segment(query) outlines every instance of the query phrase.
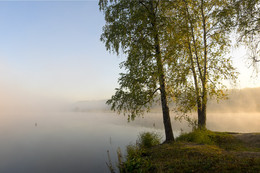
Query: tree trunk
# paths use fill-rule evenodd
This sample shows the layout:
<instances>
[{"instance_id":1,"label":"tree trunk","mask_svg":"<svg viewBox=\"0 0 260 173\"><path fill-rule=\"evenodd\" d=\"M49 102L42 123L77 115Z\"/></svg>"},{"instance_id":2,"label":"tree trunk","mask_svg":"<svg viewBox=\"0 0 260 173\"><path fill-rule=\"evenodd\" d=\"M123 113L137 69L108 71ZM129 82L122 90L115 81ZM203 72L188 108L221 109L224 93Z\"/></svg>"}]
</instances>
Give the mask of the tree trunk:
<instances>
[{"instance_id":1,"label":"tree trunk","mask_svg":"<svg viewBox=\"0 0 260 173\"><path fill-rule=\"evenodd\" d=\"M201 81L203 86L202 89L203 94L202 95L202 100L201 111L198 118L199 118L198 121L199 128L204 129L206 129L206 117L207 99L207 69L208 71L207 62L208 64L207 55L207 37L206 22L206 18L204 14L204 0L201 0L201 9L202 19L203 33L204 51L204 70L203 77Z\"/></svg>"},{"instance_id":2,"label":"tree trunk","mask_svg":"<svg viewBox=\"0 0 260 173\"><path fill-rule=\"evenodd\" d=\"M206 129L206 105L204 104L202 104L201 108L198 108L198 128L201 129Z\"/></svg>"},{"instance_id":3,"label":"tree trunk","mask_svg":"<svg viewBox=\"0 0 260 173\"><path fill-rule=\"evenodd\" d=\"M199 128L204 129L206 129L206 118L207 102L207 96L206 83L204 83L203 86L202 102L201 103L201 110L198 114L198 124Z\"/></svg>"},{"instance_id":4,"label":"tree trunk","mask_svg":"<svg viewBox=\"0 0 260 173\"><path fill-rule=\"evenodd\" d=\"M174 141L174 137L171 124L169 109L168 104L166 91L165 82L165 77L164 72L161 55L160 51L160 47L159 44L156 43L156 47L155 45L156 51L156 57L158 69L159 79L161 95L161 101L163 116L163 120L165 132L166 139L165 143L166 142ZM155 37L156 42L160 43L159 42L158 37Z\"/></svg>"},{"instance_id":5,"label":"tree trunk","mask_svg":"<svg viewBox=\"0 0 260 173\"><path fill-rule=\"evenodd\" d=\"M151 13L151 23L153 27L155 54L156 61L157 63L158 75L160 88L161 96L161 101L163 117L163 121L164 125L166 140L165 142L169 142L174 141L174 137L171 124L169 109L168 105L166 88L165 81L165 76L162 59L160 47L159 35L157 25L156 13L154 7L153 1L150 1Z\"/></svg>"},{"instance_id":6,"label":"tree trunk","mask_svg":"<svg viewBox=\"0 0 260 173\"><path fill-rule=\"evenodd\" d=\"M207 86L205 82L203 85L202 92L202 97L197 100L198 102L198 128L202 129L206 129L206 118L207 102Z\"/></svg>"},{"instance_id":7,"label":"tree trunk","mask_svg":"<svg viewBox=\"0 0 260 173\"><path fill-rule=\"evenodd\" d=\"M161 100L163 116L163 120L165 131L166 138L166 142L174 141L174 137L172 129L170 117L168 103L167 104L167 99L166 94L165 87L164 83L162 83L161 88ZM161 79L163 78L161 77L160 77Z\"/></svg>"},{"instance_id":8,"label":"tree trunk","mask_svg":"<svg viewBox=\"0 0 260 173\"><path fill-rule=\"evenodd\" d=\"M163 116L163 120L165 132L166 138L166 142L174 141L174 137L171 124L169 109L168 104L166 91L165 82L165 77L162 60L160 49L159 38L158 34L159 33L155 34L155 42L156 58L158 70L159 77L159 81L161 94L161 100Z\"/></svg>"}]
</instances>

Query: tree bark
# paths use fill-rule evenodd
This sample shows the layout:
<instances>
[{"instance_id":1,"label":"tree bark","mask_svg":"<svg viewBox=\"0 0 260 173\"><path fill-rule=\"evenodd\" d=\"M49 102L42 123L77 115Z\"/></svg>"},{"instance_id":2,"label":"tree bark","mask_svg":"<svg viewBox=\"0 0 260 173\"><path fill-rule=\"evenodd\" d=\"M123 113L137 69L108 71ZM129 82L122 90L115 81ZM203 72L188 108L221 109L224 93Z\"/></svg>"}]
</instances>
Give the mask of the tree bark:
<instances>
[{"instance_id":1,"label":"tree bark","mask_svg":"<svg viewBox=\"0 0 260 173\"><path fill-rule=\"evenodd\" d=\"M206 129L206 104L202 103L201 108L198 108L198 128L201 129Z\"/></svg>"},{"instance_id":2,"label":"tree bark","mask_svg":"<svg viewBox=\"0 0 260 173\"><path fill-rule=\"evenodd\" d=\"M204 51L204 70L203 77L201 81L203 86L202 102L201 109L201 113L198 118L199 118L198 121L199 128L205 129L206 127L206 117L207 99L207 64L208 63L207 56L207 40L206 35L207 37L206 24L206 16L204 14L204 0L201 0L201 7L202 21L203 33Z\"/></svg>"},{"instance_id":3,"label":"tree bark","mask_svg":"<svg viewBox=\"0 0 260 173\"><path fill-rule=\"evenodd\" d=\"M191 51L191 42L188 35L189 49L190 57L192 68L193 75L194 79L197 106L198 120L198 128L203 129L207 128L206 127L206 120L207 92L206 93L207 88L206 84L207 66L207 51L206 32L206 25L204 13L203 8L203 1L200 2L202 2L201 6L201 10L203 23L203 30L204 50L204 64L202 68L199 62L199 58L197 50L196 42L192 20L190 19L190 15L187 2L184 0L186 6L186 10L188 21L190 24L191 35L194 47L196 61L199 74L199 78L202 84L202 90L200 91L199 89L198 82L194 65L194 63ZM202 70L204 67L204 73ZM187 25L189 28L188 24Z\"/></svg>"},{"instance_id":4,"label":"tree bark","mask_svg":"<svg viewBox=\"0 0 260 173\"><path fill-rule=\"evenodd\" d=\"M170 118L169 109L166 96L165 87L163 83L160 87L164 89L161 89L161 101L162 105L163 117L164 126L165 130L166 142L174 141L174 137L172 129L171 122Z\"/></svg>"},{"instance_id":5,"label":"tree bark","mask_svg":"<svg viewBox=\"0 0 260 173\"><path fill-rule=\"evenodd\" d=\"M160 87L161 95L161 101L163 116L163 120L165 132L166 140L165 142L169 142L174 141L174 137L171 124L170 116L167 98L167 94L165 80L165 73L164 71L162 59L160 47L159 35L157 25L156 17L156 13L154 9L153 2L153 1L150 2L151 8L152 16L151 16L154 34L154 40L155 46L154 44L155 50L155 56L157 64L158 72L159 83Z\"/></svg>"},{"instance_id":6,"label":"tree bark","mask_svg":"<svg viewBox=\"0 0 260 173\"><path fill-rule=\"evenodd\" d=\"M163 116L164 129L165 129L166 142L174 141L174 137L171 124L169 109L168 104L166 91L165 82L165 77L163 68L161 55L160 51L160 47L158 43L156 46L156 55L158 70L159 75L159 79L161 95L161 101ZM157 39L155 40L158 40L158 36Z\"/></svg>"}]
</instances>

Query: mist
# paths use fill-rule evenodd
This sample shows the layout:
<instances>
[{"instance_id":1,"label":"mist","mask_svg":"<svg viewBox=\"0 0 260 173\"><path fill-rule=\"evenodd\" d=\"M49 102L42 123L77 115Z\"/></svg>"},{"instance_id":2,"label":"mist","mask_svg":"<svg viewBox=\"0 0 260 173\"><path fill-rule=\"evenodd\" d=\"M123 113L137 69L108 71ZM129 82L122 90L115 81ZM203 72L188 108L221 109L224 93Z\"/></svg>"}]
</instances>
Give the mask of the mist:
<instances>
[{"instance_id":1,"label":"mist","mask_svg":"<svg viewBox=\"0 0 260 173\"><path fill-rule=\"evenodd\" d=\"M221 100L218 102L215 100L209 100L207 116L207 126L210 130L219 131L246 132L260 132L260 126L259 124L260 120L260 88L246 88L244 89L233 89L228 91L229 93L227 100ZM157 105L151 109L151 113L146 114L140 117L137 117L135 121L128 122L130 125L135 126L146 127L151 128L155 128L163 130L164 126L163 125L160 105ZM75 102L70 109L71 111L76 112L109 112L109 106L105 104L106 100L101 100L97 101L83 101ZM190 124L184 120L180 122L174 119L178 114L172 110L171 115L171 120L175 131L191 131L192 127L188 125ZM127 116L118 115L118 119L117 124L124 124L127 120ZM189 115L195 120L197 116L196 112L194 112Z\"/></svg>"},{"instance_id":2,"label":"mist","mask_svg":"<svg viewBox=\"0 0 260 173\"><path fill-rule=\"evenodd\" d=\"M235 89L229 90L228 95L228 99L226 100L220 100L218 104L216 100L211 100L209 101L208 110L210 112L217 112L236 113L245 113L260 112L260 88L246 88L244 89Z\"/></svg>"},{"instance_id":3,"label":"mist","mask_svg":"<svg viewBox=\"0 0 260 173\"><path fill-rule=\"evenodd\" d=\"M228 91L228 99L222 100L217 101L213 99L209 100L208 105L208 112L212 113L216 112L229 113L255 113L260 112L260 88L246 88L242 89L232 89ZM106 100L84 100L73 103L71 106L72 106L70 110L75 111L79 111L83 112L88 111L105 111L109 110L109 106L107 105L106 104ZM160 105L156 104L152 109L152 112L160 112Z\"/></svg>"},{"instance_id":4,"label":"mist","mask_svg":"<svg viewBox=\"0 0 260 173\"><path fill-rule=\"evenodd\" d=\"M16 85L3 85L2 83L0 93L1 97L0 102L0 112L1 114L5 113L28 112L32 112L39 111L37 112L52 111L59 111L66 110L67 107L71 104L72 104L72 101L66 100L61 98L57 98L48 96L44 96L43 94L37 93L33 93L32 91L28 91L28 89L25 89Z\"/></svg>"},{"instance_id":5,"label":"mist","mask_svg":"<svg viewBox=\"0 0 260 173\"><path fill-rule=\"evenodd\" d=\"M24 89L17 85L9 85L6 84L1 86L0 117L0 142L1 140L0 154L3 156L0 163L0 172L28 172L86 172L86 170L93 172L107 172L107 150L111 150L111 159L116 160L116 151L119 146L125 154L125 146L130 143L134 143L140 132L152 131L164 136L164 129L161 110L157 106L149 113L135 119L135 121L127 122L127 116L119 115L109 110L109 106L105 104L106 100L78 100L76 101L57 98L34 93L32 90ZM230 91L230 99L217 102L212 100L209 102L207 118L207 129L215 131L223 131L244 133L259 132L260 112L258 106L260 94L260 88L236 90ZM187 121L177 121L173 118L176 116L175 112L171 112L171 119L173 130L175 137L179 136L182 132L190 132L192 128ZM194 112L191 116L197 118Z\"/></svg>"}]
</instances>

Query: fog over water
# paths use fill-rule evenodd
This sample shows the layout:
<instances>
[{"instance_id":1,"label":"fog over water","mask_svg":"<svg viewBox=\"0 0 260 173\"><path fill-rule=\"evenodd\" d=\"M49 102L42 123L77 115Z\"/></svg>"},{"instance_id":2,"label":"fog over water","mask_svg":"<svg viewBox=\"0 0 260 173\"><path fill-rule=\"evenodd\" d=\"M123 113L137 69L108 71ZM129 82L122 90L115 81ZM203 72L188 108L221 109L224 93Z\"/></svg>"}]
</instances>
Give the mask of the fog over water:
<instances>
[{"instance_id":1,"label":"fog over water","mask_svg":"<svg viewBox=\"0 0 260 173\"><path fill-rule=\"evenodd\" d=\"M69 172L108 172L106 164L107 160L107 150L109 150L113 162L115 162L117 148L120 147L124 153L125 146L130 143L135 143L138 134L143 131L155 131L162 134L162 130L150 127L142 127L138 125L132 125L126 122L125 118L111 113L91 112L46 112L44 113L22 113L1 115L0 124L0 139L1 143L0 148L0 172L10 173L17 172L25 173L32 172L54 172L58 173Z\"/></svg>"},{"instance_id":2,"label":"fog over water","mask_svg":"<svg viewBox=\"0 0 260 173\"><path fill-rule=\"evenodd\" d=\"M164 131L160 107L153 109L152 112L141 117L136 118L134 122L127 122L127 117L109 111L109 107L105 105L105 101L81 101L73 103L62 102L45 98L41 100L33 96L17 95L13 94L12 97L5 96L7 102L1 102L0 123L0 172L10 173L15 172L27 173L28 172L55 172L59 173L68 172L109 172L106 165L107 160L107 150L109 150L113 162L116 163L116 151L119 146L125 154L125 146L136 141L138 134L145 131L153 131L162 135L162 139L164 139ZM260 132L260 114L259 107L260 89L255 89L233 90L230 96L230 100L221 101L218 105L215 101L210 101L208 107L207 124L207 128L214 131L218 131L241 132L245 133L254 132ZM177 137L182 131L187 132L192 130L185 121L181 122L174 120L175 113L171 111L171 117L174 134ZM194 118L196 118L196 114L193 114Z\"/></svg>"},{"instance_id":3,"label":"fog over water","mask_svg":"<svg viewBox=\"0 0 260 173\"><path fill-rule=\"evenodd\" d=\"M229 91L228 99L217 102L216 100L209 100L208 106L207 117L207 127L212 130L223 131L246 132L260 132L260 88L246 88L244 89L234 89ZM161 109L160 105L159 105L152 109L152 113L150 113L142 118L130 123L131 125L149 126L154 123L158 128L163 129L162 117L161 113ZM105 104L105 100L98 101L81 101L73 104L71 110L77 112L92 111L101 110L105 111L109 111L109 107ZM182 129L185 131L189 130L188 123L184 121L181 123L175 121L174 117L178 115L174 112L171 112L171 118L172 122L176 131ZM191 117L195 119L197 118L197 113L191 113Z\"/></svg>"},{"instance_id":4,"label":"fog over water","mask_svg":"<svg viewBox=\"0 0 260 173\"><path fill-rule=\"evenodd\" d=\"M109 150L114 164L116 160L116 150L120 147L125 154L125 145L135 142L139 133L145 131L154 131L162 135L162 141L164 137L164 129L161 110L159 106L154 108L151 113L138 117L132 122L127 123L127 117L110 112L104 100L98 100L110 97L118 85L117 80L123 69L119 68L118 64L126 59L126 55L121 55L117 59L114 54L109 54L100 39L102 28L105 24L104 15L99 9L98 1L39 0L33 1L13 0L11 1L0 1L0 19L1 23L0 44L0 173L64 173L109 172L106 165L107 160L107 150ZM220 105L213 101L208 102L207 128L216 131L249 132L260 132L260 88L254 89L231 90L230 100L220 101ZM232 56L234 61L234 65L240 73L241 87L250 86L260 86L260 80L250 81L248 77L249 71L244 61L245 50L239 49L233 50ZM171 119L175 137L182 132L188 132L192 130L185 121L179 122L174 120L175 113L171 111ZM194 119L197 115L193 113ZM92 99L97 101L88 101Z\"/></svg>"}]
</instances>

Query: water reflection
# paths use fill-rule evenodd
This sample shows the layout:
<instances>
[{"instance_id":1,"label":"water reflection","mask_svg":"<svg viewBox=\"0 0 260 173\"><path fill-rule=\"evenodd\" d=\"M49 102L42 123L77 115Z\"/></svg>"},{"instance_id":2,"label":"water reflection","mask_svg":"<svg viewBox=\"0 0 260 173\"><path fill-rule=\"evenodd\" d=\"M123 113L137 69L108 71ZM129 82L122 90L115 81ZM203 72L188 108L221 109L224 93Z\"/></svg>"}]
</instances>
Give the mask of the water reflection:
<instances>
[{"instance_id":1,"label":"water reflection","mask_svg":"<svg viewBox=\"0 0 260 173\"><path fill-rule=\"evenodd\" d=\"M156 130L143 127L132 126L126 122L125 118L116 116L112 114L96 113L50 113L52 114L14 115L8 115L8 119L1 115L1 122L0 139L1 143L0 148L0 172L10 173L17 172L26 173L31 172L35 172L39 173L44 172L80 172L109 172L106 166L107 156L106 151L110 149L112 159L114 159L116 154L116 150L119 146L123 149L130 142L134 142L140 131ZM158 129L157 131L162 131Z\"/></svg>"},{"instance_id":2,"label":"water reflection","mask_svg":"<svg viewBox=\"0 0 260 173\"><path fill-rule=\"evenodd\" d=\"M127 124L126 117L116 115L112 113L66 113L61 113L13 114L8 115L4 114L0 116L0 172L10 173L17 172L22 173L35 172L40 173L53 172L58 173L75 172L79 173L84 172L109 172L106 165L107 159L107 150L109 150L112 161L116 162L116 151L119 146L122 150L124 156L124 147L130 143L134 143L139 133L145 131L155 131L163 135L163 127L161 114L156 113L152 113ZM245 116L245 114L212 114L208 116L208 128L212 130L227 131L253 132L260 131L260 125L259 127L260 118L259 114L252 114ZM175 136L179 134L181 128L187 131L191 130L185 123L183 124L174 121L173 126Z\"/></svg>"}]
</instances>

